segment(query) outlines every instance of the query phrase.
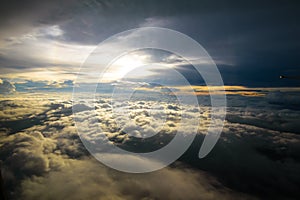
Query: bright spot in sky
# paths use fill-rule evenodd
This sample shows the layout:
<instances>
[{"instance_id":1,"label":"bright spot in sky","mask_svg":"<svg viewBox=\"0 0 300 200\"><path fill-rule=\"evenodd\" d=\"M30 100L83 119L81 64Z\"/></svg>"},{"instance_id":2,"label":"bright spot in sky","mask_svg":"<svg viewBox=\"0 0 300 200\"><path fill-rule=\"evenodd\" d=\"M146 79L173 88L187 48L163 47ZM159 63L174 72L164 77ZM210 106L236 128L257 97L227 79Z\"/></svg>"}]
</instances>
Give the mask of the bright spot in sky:
<instances>
[{"instance_id":1,"label":"bright spot in sky","mask_svg":"<svg viewBox=\"0 0 300 200\"><path fill-rule=\"evenodd\" d=\"M109 82L119 80L129 76L133 78L140 78L144 76L150 75L152 73L145 66L149 64L149 55L145 54L139 54L131 53L126 55L125 55L117 59L107 68L102 78L101 82Z\"/></svg>"}]
</instances>

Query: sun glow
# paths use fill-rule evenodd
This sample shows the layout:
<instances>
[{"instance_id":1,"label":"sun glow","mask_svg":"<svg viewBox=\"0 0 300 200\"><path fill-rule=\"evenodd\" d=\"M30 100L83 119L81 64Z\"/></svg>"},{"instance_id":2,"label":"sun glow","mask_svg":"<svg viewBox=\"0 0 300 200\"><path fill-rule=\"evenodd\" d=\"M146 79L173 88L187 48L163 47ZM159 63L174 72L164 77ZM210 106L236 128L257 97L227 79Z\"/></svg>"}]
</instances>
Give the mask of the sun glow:
<instances>
[{"instance_id":1,"label":"sun glow","mask_svg":"<svg viewBox=\"0 0 300 200\"><path fill-rule=\"evenodd\" d=\"M148 75L151 73L147 69L143 67L150 63L148 63L147 58L148 60L148 55L133 54L129 54L121 57L115 61L108 67L103 76L101 82L110 82L119 80L129 76L132 77L139 77L143 76Z\"/></svg>"}]
</instances>

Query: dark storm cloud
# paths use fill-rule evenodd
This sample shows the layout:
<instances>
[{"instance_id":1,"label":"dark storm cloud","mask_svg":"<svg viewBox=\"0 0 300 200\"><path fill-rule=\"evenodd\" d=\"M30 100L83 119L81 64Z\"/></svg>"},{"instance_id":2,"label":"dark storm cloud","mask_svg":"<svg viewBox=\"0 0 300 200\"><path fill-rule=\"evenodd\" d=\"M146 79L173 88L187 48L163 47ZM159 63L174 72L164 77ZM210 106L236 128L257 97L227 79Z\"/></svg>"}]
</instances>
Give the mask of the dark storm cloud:
<instances>
[{"instance_id":1,"label":"dark storm cloud","mask_svg":"<svg viewBox=\"0 0 300 200\"><path fill-rule=\"evenodd\" d=\"M254 31L258 29L263 32L273 30L279 30L284 26L289 27L289 33L297 29L297 6L300 3L289 1L282 3L271 1L266 1L262 2L258 1L245 2L227 1L220 2L208 1L188 1L186 2L177 0L173 1L169 0L162 1L156 0L143 2L136 0L127 0L123 1L117 0L110 1L104 0L93 0L78 1L74 0L56 1L45 1L27 0L22 2L16 1L7 1L2 4L0 25L4 26L11 25L19 25L26 20L33 26L45 24L55 24L65 22L62 25L66 30L71 29L69 34L69 39L77 39L79 43L83 39L96 37L94 42L99 42L98 34L103 35L103 33L109 34L140 25L144 22L150 22L156 19L164 18L176 21L171 26L176 29L190 32L191 36L206 33L207 36L211 35L228 36L229 31L238 31L240 33L245 33L244 37L250 37L254 36L248 31ZM223 30L221 33L213 32L209 30ZM74 35L70 34L73 28ZM274 31L272 35L278 35Z\"/></svg>"},{"instance_id":2,"label":"dark storm cloud","mask_svg":"<svg viewBox=\"0 0 300 200\"><path fill-rule=\"evenodd\" d=\"M48 24L56 23L61 20L66 20L68 15L65 9L68 8L67 5L69 2L73 2L72 0L58 1L49 1L27 0L21 1L13 0L11 1L5 0L1 2L0 14L1 13L0 25L1 29L2 37L12 37L20 35L30 31L34 27L43 25Z\"/></svg>"},{"instance_id":3,"label":"dark storm cloud","mask_svg":"<svg viewBox=\"0 0 300 200\"><path fill-rule=\"evenodd\" d=\"M161 1L116 0L112 1L89 0L81 1L70 0L60 1L42 1L29 0L25 1L7 1L2 3L0 25L2 38L14 37L28 32L34 27L49 25L59 25L64 34L60 37L55 39L68 43L89 44L97 44L108 37L119 32L132 28L147 26L162 26L180 31L195 39L206 48L209 54L218 62L224 64L218 64L224 78L225 84L235 84L253 86L258 86L300 85L295 81L287 81L277 80L280 74L287 75L300 73L298 58L300 45L298 37L300 35L299 24L300 15L298 9L300 5L299 1L253 1L249 2L229 1L173 1L169 0Z\"/></svg>"},{"instance_id":4,"label":"dark storm cloud","mask_svg":"<svg viewBox=\"0 0 300 200\"><path fill-rule=\"evenodd\" d=\"M176 16L176 22L170 27L183 32L195 39L206 48L208 52L214 59L223 61L223 64L218 65L222 73L225 83L255 86L260 85L272 86L281 85L296 85L296 81L287 83L279 80L278 77L281 74L287 74L300 73L298 60L300 44L298 37L300 32L299 25L299 13L297 10L299 7L299 3L290 1L280 4L275 2L263 3L251 2L252 5L242 5L234 4L229 2L225 5L223 10L219 10L212 8L210 12L194 14L182 16Z\"/></svg>"}]
</instances>

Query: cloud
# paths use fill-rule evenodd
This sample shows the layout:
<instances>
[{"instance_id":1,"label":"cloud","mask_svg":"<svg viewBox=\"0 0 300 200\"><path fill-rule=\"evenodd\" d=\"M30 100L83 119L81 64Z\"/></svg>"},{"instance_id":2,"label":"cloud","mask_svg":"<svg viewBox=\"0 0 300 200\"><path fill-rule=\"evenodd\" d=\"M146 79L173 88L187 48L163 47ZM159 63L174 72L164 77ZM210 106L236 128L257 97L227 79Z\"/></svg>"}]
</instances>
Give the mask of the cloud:
<instances>
[{"instance_id":1,"label":"cloud","mask_svg":"<svg viewBox=\"0 0 300 200\"><path fill-rule=\"evenodd\" d=\"M55 149L55 145L53 141L49 139L44 138L42 134L37 131L33 131L30 135L25 133L19 133L11 136L4 140L5 146L4 144L4 149L1 153L3 158L7 158L4 161L9 169L13 171L16 176L21 175L29 176L36 175L41 175L49 170L49 162L48 158L44 154L44 152L51 152Z\"/></svg>"},{"instance_id":2,"label":"cloud","mask_svg":"<svg viewBox=\"0 0 300 200\"><path fill-rule=\"evenodd\" d=\"M103 199L158 199L162 198L167 199L214 199L218 198L227 199L238 199L241 197L248 199L246 195L235 193L226 188L220 188L218 182L202 173L187 169L184 170L168 168L151 174L139 175L133 175L116 172L109 169L91 159L83 160L69 160L63 169L57 172L52 172L44 177L37 177L25 180L22 184L23 191L22 196L23 199L91 199L96 197Z\"/></svg>"},{"instance_id":3,"label":"cloud","mask_svg":"<svg viewBox=\"0 0 300 200\"><path fill-rule=\"evenodd\" d=\"M65 80L61 81L62 80L58 81L54 81L47 84L48 85L43 88L39 88L41 89L48 88L73 88L74 84L74 81L72 80Z\"/></svg>"},{"instance_id":4,"label":"cloud","mask_svg":"<svg viewBox=\"0 0 300 200\"><path fill-rule=\"evenodd\" d=\"M278 197L283 198L291 198L299 196L297 190L297 184L300 179L297 172L299 165L299 145L300 139L296 132L296 128L292 131L284 126L283 120L296 127L298 123L294 119L298 119L299 111L282 109L268 103L267 97L257 97L233 96L229 98L228 118L220 139L215 147L208 157L199 161L198 152L210 121L210 111L209 106L202 106L200 110L202 123L195 141L189 150L174 164L169 167L153 173L136 175L121 173L105 167L91 158L80 140L73 119L70 95L61 93L41 94L16 96L0 101L3 110L12 110L5 115L5 120L11 122L2 123L0 138L0 150L5 186L11 195L17 199L64 199L68 198L83 199L96 197L122 199L213 199L217 198L228 199L245 199ZM78 113L83 125L82 129L86 137L92 141L102 140L106 137L110 138L110 143L129 150L141 152L161 147L169 142L178 129L181 109L185 109L184 117L195 119L199 110L191 106L179 105L173 102L163 101L159 102L159 107L154 107L156 112L148 111L155 102L143 100L124 102L114 102L120 107L127 107L132 124L125 124L129 120L121 115L111 115L112 108L110 98L104 95L98 95L95 101L80 103L84 108ZM151 128L160 127L163 134L148 140L139 140L123 133L122 128L128 127L128 133L140 128L147 134L154 130L147 131L147 126ZM12 128L20 119L28 122L28 126L14 133L4 130ZM195 129L190 124L186 124L183 128L186 134L194 133ZM155 122L152 118L162 118L164 111L166 115L166 121L163 127L159 122ZM31 122L30 109L34 113L35 121ZM96 114L89 109L95 102ZM268 120L278 122L270 126ZM100 125L103 132L96 131ZM253 123L255 115L258 123ZM238 119L233 123L232 118Z\"/></svg>"},{"instance_id":5,"label":"cloud","mask_svg":"<svg viewBox=\"0 0 300 200\"><path fill-rule=\"evenodd\" d=\"M271 94L264 97L252 97L257 99L252 104L248 102L248 107L246 104L246 108L237 107L235 108L233 107L229 108L230 110L227 114L227 120L232 123L245 124L252 126L278 131L286 132L299 133L299 126L297 120L300 115L299 110L296 103L295 105L291 104L292 101L295 101L296 97L299 97L299 93L293 93L292 97L290 98L291 95L288 93L283 93L275 97ZM275 100L282 102L274 105ZM275 106L275 109L271 109L272 106ZM290 102L286 100L290 99Z\"/></svg>"},{"instance_id":6,"label":"cloud","mask_svg":"<svg viewBox=\"0 0 300 200\"><path fill-rule=\"evenodd\" d=\"M284 106L292 108L296 108L300 105L299 98L299 94L296 92L287 92L275 91L277 92L272 92L268 93L267 98L269 103L271 104L275 104Z\"/></svg>"},{"instance_id":7,"label":"cloud","mask_svg":"<svg viewBox=\"0 0 300 200\"><path fill-rule=\"evenodd\" d=\"M61 79L53 81L54 80L40 80L40 81L35 79L34 81L26 79L25 80L23 79L24 80L15 83L16 90L20 92L26 92L30 91L31 92L36 91L34 92L43 91L50 91L57 92L66 91L71 92L73 88L74 87L75 87L74 81L72 80ZM46 77L50 78L49 76Z\"/></svg>"},{"instance_id":8,"label":"cloud","mask_svg":"<svg viewBox=\"0 0 300 200\"><path fill-rule=\"evenodd\" d=\"M0 79L0 94L7 94L15 92L15 88L16 88L14 84L10 83L9 81Z\"/></svg>"},{"instance_id":9,"label":"cloud","mask_svg":"<svg viewBox=\"0 0 300 200\"><path fill-rule=\"evenodd\" d=\"M239 199L240 196L247 197L246 195L237 193L223 186L216 180L209 176L185 167L173 168L168 168L155 173L144 175L132 175L121 173L111 170L96 162L94 159L88 158L76 132L72 119L68 116L64 116L63 105L68 105L68 101L59 105L56 109L47 111L47 120L41 125L35 125L23 131L1 139L2 148L0 152L4 168L4 179L7 187L11 191L15 191L17 187L20 193L13 193L17 198L28 199L59 199L70 198L74 199L91 198L97 196L103 199L135 199L139 198L152 199L164 197L164 199L186 199L184 198L195 199L201 198L210 199L218 198L233 199ZM82 111L82 113L89 117L89 111ZM160 177L165 177L163 182ZM34 106L32 103L27 105Z\"/></svg>"},{"instance_id":10,"label":"cloud","mask_svg":"<svg viewBox=\"0 0 300 200\"><path fill-rule=\"evenodd\" d=\"M300 44L296 43L299 34L297 28L299 13L297 9L299 2L291 2L282 4L276 3L254 1L246 6L235 1L229 1L225 3L215 3L208 1L192 1L183 4L179 1L152 1L146 4L136 0L132 1L95 1L89 0L81 1L71 0L44 2L29 0L21 3L14 0L4 2L1 8L1 18L0 22L1 32L1 65L4 69L6 76L28 77L30 73L38 77L46 73L37 73L34 69L38 68L43 71L46 65L49 73L53 73L54 65L66 74L74 72L74 66L80 64L88 53L96 45L108 37L119 32L133 28L157 25L183 32L205 46L216 62L222 73L225 83L229 84L256 85L298 85L298 83L273 79L282 73L299 73L297 66L297 50ZM60 73L54 73L48 80L54 79ZM27 38L27 42L20 44L20 38ZM18 67L22 67L26 69L15 74ZM62 70L61 65L69 67ZM265 58L261 60L261 54Z\"/></svg>"},{"instance_id":11,"label":"cloud","mask_svg":"<svg viewBox=\"0 0 300 200\"><path fill-rule=\"evenodd\" d=\"M223 180L222 183L232 188L233 187L240 191L247 193L255 191L256 194L262 198L266 198L272 196L280 198L296 198L300 195L297 189L297 184L300 177L297 174L296 170L299 166L299 156L294 155L299 153L299 148L295 147L300 143L299 135L291 133L284 133L277 131L272 131L244 124L228 123L224 126L224 130L220 139L209 157L202 160L194 159L192 155L197 153L202 140L198 138L197 143L195 141L194 145L186 155L181 159L202 170L207 170L216 175L219 180Z\"/></svg>"}]
</instances>

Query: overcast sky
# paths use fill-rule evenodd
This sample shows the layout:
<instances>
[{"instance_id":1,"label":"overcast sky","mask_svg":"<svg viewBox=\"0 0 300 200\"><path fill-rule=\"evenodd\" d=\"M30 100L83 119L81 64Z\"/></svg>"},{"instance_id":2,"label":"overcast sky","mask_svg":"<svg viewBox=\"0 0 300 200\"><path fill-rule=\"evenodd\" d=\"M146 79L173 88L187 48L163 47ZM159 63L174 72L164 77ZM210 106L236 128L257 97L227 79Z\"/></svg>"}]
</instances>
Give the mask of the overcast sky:
<instances>
[{"instance_id":1,"label":"overcast sky","mask_svg":"<svg viewBox=\"0 0 300 200\"><path fill-rule=\"evenodd\" d=\"M90 52L102 41L110 36L129 29L141 27L154 26L169 28L179 31L193 38L203 46L215 61L220 71L226 85L236 85L268 87L273 86L300 86L300 81L280 80L278 75L300 75L300 42L299 37L300 5L299 1L201 1L156 0L150 1L128 0L89 0L77 1L73 0L53 1L24 0L24 1L11 0L2 2L0 10L0 56L1 78L16 82L26 80L38 81L49 80L63 81L68 80L73 80L81 64Z\"/></svg>"}]
</instances>

